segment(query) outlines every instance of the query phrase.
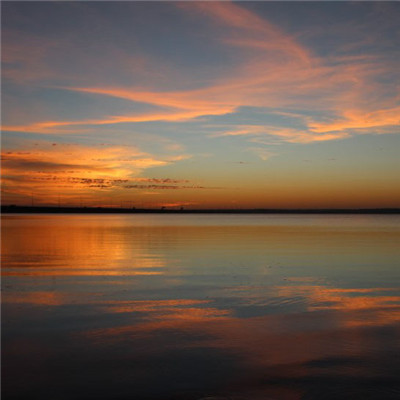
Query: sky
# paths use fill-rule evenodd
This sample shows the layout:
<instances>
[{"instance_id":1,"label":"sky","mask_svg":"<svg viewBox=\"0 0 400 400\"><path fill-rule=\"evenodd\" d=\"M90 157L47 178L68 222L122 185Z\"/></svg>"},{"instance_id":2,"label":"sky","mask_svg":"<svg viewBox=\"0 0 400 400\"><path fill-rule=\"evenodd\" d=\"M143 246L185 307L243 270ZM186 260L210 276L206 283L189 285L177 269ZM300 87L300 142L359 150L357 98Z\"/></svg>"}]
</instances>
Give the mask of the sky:
<instances>
[{"instance_id":1,"label":"sky","mask_svg":"<svg viewBox=\"0 0 400 400\"><path fill-rule=\"evenodd\" d=\"M2 2L2 204L171 208L361 208L400 207L399 163L400 81L400 2L168 2L6 2Z\"/></svg>"}]
</instances>

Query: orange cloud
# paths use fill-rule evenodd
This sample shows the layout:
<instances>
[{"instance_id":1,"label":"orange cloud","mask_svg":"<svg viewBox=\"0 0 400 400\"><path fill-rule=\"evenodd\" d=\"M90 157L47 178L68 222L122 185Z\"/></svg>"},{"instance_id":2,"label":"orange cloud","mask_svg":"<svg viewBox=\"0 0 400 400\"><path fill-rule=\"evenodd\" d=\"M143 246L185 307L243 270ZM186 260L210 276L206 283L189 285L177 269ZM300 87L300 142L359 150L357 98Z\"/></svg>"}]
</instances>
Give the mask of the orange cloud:
<instances>
[{"instance_id":1,"label":"orange cloud","mask_svg":"<svg viewBox=\"0 0 400 400\"><path fill-rule=\"evenodd\" d=\"M253 52L221 77L214 80L213 84L203 88L184 91L156 92L145 91L133 88L104 87L84 88L69 88L69 90L105 95L158 106L171 108L170 117L164 117L166 121L184 120L209 115L222 115L236 112L241 106L269 108L273 114L277 107L304 108L334 113L336 121L332 123L322 122L315 118L305 117L298 113L293 113L303 121L304 130L287 128L281 126L269 127L267 133L279 137L284 141L302 143L340 139L351 136L348 130L357 128L376 127L398 124L398 108L366 112L367 108L374 107L373 101L366 104L365 99L372 91L379 92L380 87L372 80L378 74L382 74L389 66L382 65L377 57L368 56L327 58L323 59L314 55L299 43L270 23L240 6L230 3L196 3L181 6L186 9L202 12L229 27L241 30L237 37L222 40L226 44L247 48ZM221 134L228 136L262 133L262 127L240 129L240 128ZM352 111L347 110L351 104Z\"/></svg>"},{"instance_id":2,"label":"orange cloud","mask_svg":"<svg viewBox=\"0 0 400 400\"><path fill-rule=\"evenodd\" d=\"M182 9L216 22L219 28L216 39L226 46L233 46L239 49L235 63L225 67L221 76L212 77L200 88L176 91L145 90L134 86L82 86L61 87L67 90L113 97L160 107L160 111L131 115L112 115L101 118L76 121L44 121L24 124L3 126L4 131L50 134L69 134L85 132L92 126L156 121L175 122L188 121L202 117L225 115L239 112L241 107L264 107L271 113L283 114L278 108L285 107L302 121L303 129L297 129L281 126L237 129L221 134L227 136L239 135L266 134L275 136L282 141L298 143L333 140L349 137L353 131L368 128L377 129L398 124L399 109L394 98L387 98L383 110L381 93L384 89L375 78L393 70L393 65L371 54L352 56L345 55L320 57L313 53L296 38L243 6L232 2L190 2L176 4ZM325 113L324 117L302 117L296 110L318 110ZM179 79L168 70L165 76ZM326 123L327 114L332 119Z\"/></svg>"},{"instance_id":3,"label":"orange cloud","mask_svg":"<svg viewBox=\"0 0 400 400\"><path fill-rule=\"evenodd\" d=\"M233 67L232 71L226 71L222 77L215 80L213 85L198 89L176 92L159 92L138 90L134 88L106 87L71 87L66 89L115 97L137 102L145 103L169 109L160 112L137 115L113 116L97 119L78 121L43 121L31 124L3 126L3 130L29 132L48 134L59 133L80 133L81 129L75 130L74 127L80 126L159 121L180 122L204 116L231 114L241 106L254 106L275 107L287 104L283 91L290 85L292 90L299 86L304 86L301 81L307 80L307 84L318 75L314 72L310 74L310 63L316 64L306 49L278 28L244 8L232 3L194 3L183 7L192 10L196 10L223 23L227 27L241 30L239 36L223 42L228 44L243 47L257 48L257 60L251 58L243 64ZM262 45L268 52L260 56L258 49ZM268 54L271 49L274 53L273 58Z\"/></svg>"},{"instance_id":4,"label":"orange cloud","mask_svg":"<svg viewBox=\"0 0 400 400\"><path fill-rule=\"evenodd\" d=\"M234 111L234 107L223 107L216 109L209 106L208 108L192 110L190 111L176 111L157 113L150 113L141 115L125 116L110 116L109 118L75 121L51 121L41 122L23 125L6 125L2 126L2 131L48 134L62 133L63 134L88 132L87 130L77 129L70 129L71 127L76 126L107 125L124 123L147 122L161 121L178 122L185 121L207 115L220 115L229 113Z\"/></svg>"},{"instance_id":5,"label":"orange cloud","mask_svg":"<svg viewBox=\"0 0 400 400\"><path fill-rule=\"evenodd\" d=\"M344 110L343 115L344 119L340 119L331 123L320 123L316 122L310 123L310 129L315 132L322 133L336 131L382 127L391 126L396 126L400 125L400 107L395 107L395 108L376 110L371 112L367 112L360 110Z\"/></svg>"},{"instance_id":6,"label":"orange cloud","mask_svg":"<svg viewBox=\"0 0 400 400\"><path fill-rule=\"evenodd\" d=\"M276 50L283 52L307 62L309 61L309 52L302 46L297 43L293 38L286 34L277 27L247 9L232 2L215 2L211 3L203 2L191 2L180 6L190 11L198 11L205 15L230 28L234 29L235 38L230 40L231 43L241 46L258 47Z\"/></svg>"},{"instance_id":7,"label":"orange cloud","mask_svg":"<svg viewBox=\"0 0 400 400\"><path fill-rule=\"evenodd\" d=\"M287 142L294 143L306 143L326 141L346 138L350 136L347 132L314 132L306 129L302 130L293 128L285 128L273 126L253 125L244 125L232 130L230 130L217 134L211 135L211 137L236 136L250 136L250 141L254 143L263 143L262 138L268 136L278 138ZM258 148L257 151L262 151L262 148ZM250 149L255 150L255 147Z\"/></svg>"},{"instance_id":8,"label":"orange cloud","mask_svg":"<svg viewBox=\"0 0 400 400\"><path fill-rule=\"evenodd\" d=\"M179 207L195 205L200 204L196 202L174 202L170 203L166 202L161 203L157 204L158 207Z\"/></svg>"},{"instance_id":9,"label":"orange cloud","mask_svg":"<svg viewBox=\"0 0 400 400\"><path fill-rule=\"evenodd\" d=\"M185 159L189 155L183 155L158 157L144 152L133 146L120 146L98 147L68 144L59 144L55 147L49 143L23 151L2 151L2 191L8 195L15 194L23 196L36 196L51 203L56 201L61 190L64 199L82 194L88 195L101 189L105 191L125 185L133 178L148 168L167 165Z\"/></svg>"}]
</instances>

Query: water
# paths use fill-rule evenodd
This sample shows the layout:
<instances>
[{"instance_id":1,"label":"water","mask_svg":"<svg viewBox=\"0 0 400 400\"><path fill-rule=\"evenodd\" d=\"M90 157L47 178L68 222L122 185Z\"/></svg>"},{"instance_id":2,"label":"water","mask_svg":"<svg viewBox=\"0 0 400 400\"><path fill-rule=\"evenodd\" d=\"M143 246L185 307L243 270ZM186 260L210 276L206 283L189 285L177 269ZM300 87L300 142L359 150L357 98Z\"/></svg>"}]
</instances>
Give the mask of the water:
<instances>
[{"instance_id":1,"label":"water","mask_svg":"<svg viewBox=\"0 0 400 400\"><path fill-rule=\"evenodd\" d=\"M399 369L400 363L399 216L249 215L4 215L2 219L2 387L4 399L124 399L191 400L208 398L237 399L396 399L400 397Z\"/></svg>"}]
</instances>

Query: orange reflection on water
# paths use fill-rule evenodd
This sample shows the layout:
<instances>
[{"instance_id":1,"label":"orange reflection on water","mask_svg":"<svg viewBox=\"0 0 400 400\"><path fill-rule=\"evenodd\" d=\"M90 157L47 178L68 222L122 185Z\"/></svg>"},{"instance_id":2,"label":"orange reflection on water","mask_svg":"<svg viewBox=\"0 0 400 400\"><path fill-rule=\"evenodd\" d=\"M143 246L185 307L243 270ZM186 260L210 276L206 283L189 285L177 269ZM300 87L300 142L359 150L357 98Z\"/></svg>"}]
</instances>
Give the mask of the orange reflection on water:
<instances>
[{"instance_id":1,"label":"orange reflection on water","mask_svg":"<svg viewBox=\"0 0 400 400\"><path fill-rule=\"evenodd\" d=\"M7 234L3 235L2 250L3 265L2 274L6 276L18 276L22 275L37 276L94 276L159 275L163 273L165 262L160 254L150 254L146 241L142 240L142 230L129 229L120 224L124 220L113 219L109 226L87 216L70 215L58 216L44 216L32 216L22 225L18 225L18 220L11 217L6 217L7 229Z\"/></svg>"},{"instance_id":2,"label":"orange reflection on water","mask_svg":"<svg viewBox=\"0 0 400 400\"><path fill-rule=\"evenodd\" d=\"M264 315L259 317L243 318L236 316L233 309L219 308L211 301L164 301L132 302L139 308L115 308L114 312L123 312L139 311L145 312L145 319L133 324L104 329L98 329L85 332L84 336L100 346L117 343L122 346L133 346L138 343L149 343L161 353L183 349L189 352L198 349L208 349L216 354L233 356L239 360L243 372L241 376L229 382L228 387L236 393L242 394L245 399L264 399L274 395L278 398L294 400L302 398L302 387L287 388L287 382L305 380L327 372L322 364L327 360L338 360L338 366L333 365L333 373L337 376L355 376L364 377L371 373L369 365L355 364L346 365L347 360L356 360L370 357L371 349L379 349L381 337L368 330L364 326L378 327L400 319L399 309L336 309L328 313L321 311L293 314ZM393 327L400 335L400 327ZM366 324L359 324L364 319ZM276 382L282 382L282 387Z\"/></svg>"},{"instance_id":3,"label":"orange reflection on water","mask_svg":"<svg viewBox=\"0 0 400 400\"><path fill-rule=\"evenodd\" d=\"M88 337L94 337L101 338L102 341L113 340L111 341L119 340L126 335L140 335L145 336L160 331L172 329L178 331L194 332L195 331L200 332L204 330L200 328L203 323L209 324L213 321L219 321L229 319L232 311L210 307L200 307L176 308L169 305L163 306L158 302L149 301L147 305L143 304L138 307L134 305L130 307L119 307L113 308L113 312L122 312L145 311L149 312L146 316L146 322L142 322L132 325L128 325L112 328L96 330L87 332ZM188 300L185 304L190 305L209 303L208 301L200 302L192 300Z\"/></svg>"},{"instance_id":4,"label":"orange reflection on water","mask_svg":"<svg viewBox=\"0 0 400 400\"><path fill-rule=\"evenodd\" d=\"M177 299L175 300L153 300L149 301L145 300L135 301L109 301L103 305L103 310L107 312L119 313L140 312L159 312L163 314L168 313L168 319L174 309L179 309L179 313L182 313L182 307L189 306L205 304L210 303L210 300ZM204 309L191 309L194 310L199 310L203 312ZM189 309L185 308L184 310L186 311Z\"/></svg>"},{"instance_id":5,"label":"orange reflection on water","mask_svg":"<svg viewBox=\"0 0 400 400\"><path fill-rule=\"evenodd\" d=\"M400 327L394 324L400 320L400 296L389 295L395 288L340 288L311 285L274 286L264 299L248 298L244 292L241 304L247 306L257 304L266 306L265 315L254 317L239 317L236 313L235 308L218 306L215 300L198 301L194 300L142 301L121 306L117 301L109 306L114 312L127 313L138 311L145 312L145 320L139 320L135 323L106 329L98 329L86 332L85 335L98 343L117 342L128 344L137 340L154 340L173 334L192 338L184 343L170 342L161 344L164 351L178 347L190 349L201 348L213 349L223 354L231 354L239 357L244 371L242 384L251 386L264 385L256 382L265 382L265 387L249 398L255 398L262 393L271 395L269 381L291 379L306 379L314 374L324 373L324 367L319 367L327 360L343 360L344 364L333 368L334 373L343 376L369 376L371 367L356 363L347 365L345 360L356 360L370 357L375 349L379 349L381 337L369 329L389 326L400 335ZM291 313L284 310L279 314L268 315L269 295L274 297L279 296L284 304L285 299L302 296L306 305L306 312ZM300 398L301 390L287 393L288 399Z\"/></svg>"},{"instance_id":6,"label":"orange reflection on water","mask_svg":"<svg viewBox=\"0 0 400 400\"><path fill-rule=\"evenodd\" d=\"M7 293L3 294L2 303L30 304L35 305L46 305L57 306L69 303L69 296L61 292L42 291L26 292L13 292L7 291Z\"/></svg>"},{"instance_id":7,"label":"orange reflection on water","mask_svg":"<svg viewBox=\"0 0 400 400\"><path fill-rule=\"evenodd\" d=\"M383 308L396 308L400 310L400 296L383 296L378 294L381 292L399 291L395 288L334 288L318 285L301 285L299 286L284 286L276 287L280 296L290 298L301 295L305 298L308 305L308 310L312 311L319 310L355 310ZM365 294L373 294L373 296L359 296L360 293Z\"/></svg>"},{"instance_id":8,"label":"orange reflection on water","mask_svg":"<svg viewBox=\"0 0 400 400\"><path fill-rule=\"evenodd\" d=\"M165 375L157 363L166 368L185 360L177 369L185 379L187 366L198 372L196 360L200 352L209 370L210 364L228 360L226 365L235 364L241 376L228 375L227 385L236 388L235 393L246 393L245 399L279 398L292 400L302 398L302 386L291 388L291 382L314 378L328 369L332 376L366 376L375 372L371 364L365 368L364 360L384 359L392 348L390 342L380 354L379 349L387 344L383 338L400 333L395 323L400 321L400 297L394 286L397 230L391 226L374 224L364 232L364 224L358 219L348 224L325 218L269 217L262 221L260 216L195 217L115 216L43 216L6 218L7 232L3 241L3 274L7 276L3 299L8 316L10 352L16 355L21 347L15 338L13 329L25 338L24 351L33 359L42 357L41 341L53 339L55 366L59 363L59 354L79 368L69 352L78 349L76 358L83 362L80 373L84 375L86 367L104 371L104 376L112 376L115 365L124 365L119 371L127 382L134 377L139 381L146 374L152 382ZM29 341L38 321L40 326L35 339L39 344ZM70 346L65 349L57 349L59 337ZM388 272L389 279L381 279L382 271ZM84 364L94 356L93 364ZM371 281L376 287L368 287Z\"/></svg>"},{"instance_id":9,"label":"orange reflection on water","mask_svg":"<svg viewBox=\"0 0 400 400\"><path fill-rule=\"evenodd\" d=\"M350 328L355 327L374 327L388 325L396 324L400 322L400 308L395 309L379 309L370 314L368 318L363 314L350 316L352 317L347 319L345 315L342 319L342 325Z\"/></svg>"},{"instance_id":10,"label":"orange reflection on water","mask_svg":"<svg viewBox=\"0 0 400 400\"><path fill-rule=\"evenodd\" d=\"M162 272L152 271L113 270L96 268L74 269L67 269L59 268L54 271L45 270L38 268L34 270L30 269L22 269L22 268L18 271L3 271L2 274L4 276L33 276L42 277L49 276L47 277L68 276L135 276L145 276L162 275Z\"/></svg>"}]
</instances>

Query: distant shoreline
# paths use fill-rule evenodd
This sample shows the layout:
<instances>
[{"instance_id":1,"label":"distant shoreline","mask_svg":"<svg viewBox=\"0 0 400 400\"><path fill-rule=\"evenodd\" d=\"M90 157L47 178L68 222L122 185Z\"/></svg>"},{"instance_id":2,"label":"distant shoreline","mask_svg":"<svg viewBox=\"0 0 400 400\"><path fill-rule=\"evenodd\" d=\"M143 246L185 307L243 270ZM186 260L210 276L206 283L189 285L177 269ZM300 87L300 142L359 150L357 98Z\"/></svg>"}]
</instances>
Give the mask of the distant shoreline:
<instances>
[{"instance_id":1,"label":"distant shoreline","mask_svg":"<svg viewBox=\"0 0 400 400\"><path fill-rule=\"evenodd\" d=\"M40 206L27 206L3 205L1 208L1 214L18 213L40 214L45 213L68 214L78 213L79 214L400 214L400 208L355 209L171 209L150 209L128 208L91 207L62 207Z\"/></svg>"}]
</instances>

